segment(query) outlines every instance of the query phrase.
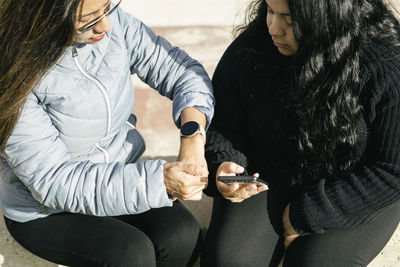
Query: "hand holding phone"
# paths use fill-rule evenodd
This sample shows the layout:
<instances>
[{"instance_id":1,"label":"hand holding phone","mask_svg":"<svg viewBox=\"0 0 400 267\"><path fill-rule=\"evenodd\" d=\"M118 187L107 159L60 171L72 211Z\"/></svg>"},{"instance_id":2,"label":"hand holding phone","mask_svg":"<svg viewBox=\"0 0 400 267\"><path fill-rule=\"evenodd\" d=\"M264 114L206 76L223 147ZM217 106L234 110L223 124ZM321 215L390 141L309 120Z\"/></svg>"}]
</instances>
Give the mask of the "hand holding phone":
<instances>
[{"instance_id":1,"label":"hand holding phone","mask_svg":"<svg viewBox=\"0 0 400 267\"><path fill-rule=\"evenodd\" d=\"M267 183L260 179L258 173L256 173L253 175L243 175L244 169L243 167L233 162L222 162L217 171L216 184L218 190L224 198L231 201L236 203L244 201L244 200L268 189Z\"/></svg>"}]
</instances>

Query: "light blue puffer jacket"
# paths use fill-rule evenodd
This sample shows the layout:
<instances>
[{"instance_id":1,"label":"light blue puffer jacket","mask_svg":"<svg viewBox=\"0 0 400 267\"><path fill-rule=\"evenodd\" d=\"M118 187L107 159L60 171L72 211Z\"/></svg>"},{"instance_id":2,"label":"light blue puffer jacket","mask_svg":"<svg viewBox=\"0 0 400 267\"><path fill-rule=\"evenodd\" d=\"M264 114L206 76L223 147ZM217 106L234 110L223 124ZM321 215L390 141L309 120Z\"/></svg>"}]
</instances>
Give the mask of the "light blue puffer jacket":
<instances>
[{"instance_id":1,"label":"light blue puffer jacket","mask_svg":"<svg viewBox=\"0 0 400 267\"><path fill-rule=\"evenodd\" d=\"M140 213L153 208L172 205L163 182L163 160L158 160L130 163L131 151L135 152L137 144L129 142L129 136L137 130L127 122L132 110L134 101L134 92L131 82L131 74L135 73L145 82L165 96L173 100L173 118L178 127L180 113L186 107L194 106L206 114L209 125L213 112L213 100L211 83L203 67L181 50L172 46L164 39L155 35L149 28L119 8L109 17L113 28L99 43L68 49L63 57L41 81L27 100L18 123L1 156L2 160L0 168L0 199L3 214L10 219L23 222L65 211L100 216L109 216Z\"/></svg>"}]
</instances>

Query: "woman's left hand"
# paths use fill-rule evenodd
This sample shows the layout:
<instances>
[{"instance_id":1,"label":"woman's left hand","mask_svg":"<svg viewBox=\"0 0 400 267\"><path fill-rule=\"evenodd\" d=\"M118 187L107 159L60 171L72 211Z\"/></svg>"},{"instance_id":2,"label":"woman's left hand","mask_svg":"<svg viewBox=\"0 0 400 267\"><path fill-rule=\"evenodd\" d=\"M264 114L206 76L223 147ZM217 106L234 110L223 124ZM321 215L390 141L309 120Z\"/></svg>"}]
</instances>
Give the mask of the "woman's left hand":
<instances>
[{"instance_id":1,"label":"woman's left hand","mask_svg":"<svg viewBox=\"0 0 400 267\"><path fill-rule=\"evenodd\" d=\"M284 240L284 246L286 250L292 242L297 238L299 237L299 234L295 231L290 222L289 216L290 202L285 209L283 215L282 214L282 219L284 234L283 232Z\"/></svg>"}]
</instances>

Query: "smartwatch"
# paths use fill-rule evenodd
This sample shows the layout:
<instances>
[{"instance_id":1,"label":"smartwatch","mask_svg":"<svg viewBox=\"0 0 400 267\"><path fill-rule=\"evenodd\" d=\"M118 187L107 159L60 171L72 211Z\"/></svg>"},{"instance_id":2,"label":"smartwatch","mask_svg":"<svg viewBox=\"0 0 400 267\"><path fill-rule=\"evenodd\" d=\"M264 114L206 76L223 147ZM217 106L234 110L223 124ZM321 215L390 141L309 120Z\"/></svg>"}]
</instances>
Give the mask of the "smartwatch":
<instances>
[{"instance_id":1,"label":"smartwatch","mask_svg":"<svg viewBox=\"0 0 400 267\"><path fill-rule=\"evenodd\" d=\"M200 134L203 136L205 141L206 141L206 134L204 128L200 124L195 121L189 121L182 125L181 129L180 130L180 136L183 137L190 137L195 135L199 133Z\"/></svg>"}]
</instances>

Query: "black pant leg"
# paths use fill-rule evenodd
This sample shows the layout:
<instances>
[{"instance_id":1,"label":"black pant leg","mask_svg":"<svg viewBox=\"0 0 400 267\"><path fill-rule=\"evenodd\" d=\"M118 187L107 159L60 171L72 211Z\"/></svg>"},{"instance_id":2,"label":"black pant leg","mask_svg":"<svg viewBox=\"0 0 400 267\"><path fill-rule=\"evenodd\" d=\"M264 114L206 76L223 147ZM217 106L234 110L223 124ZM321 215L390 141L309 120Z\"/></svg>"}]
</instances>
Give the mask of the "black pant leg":
<instances>
[{"instance_id":1,"label":"black pant leg","mask_svg":"<svg viewBox=\"0 0 400 267\"><path fill-rule=\"evenodd\" d=\"M330 230L323 234L317 234L300 237L295 240L289 247L286 253L284 267L347 267L366 266L375 258L388 242L399 224L400 218L400 201L387 207L383 210L371 221L367 224L353 229L343 230Z\"/></svg>"},{"instance_id":2,"label":"black pant leg","mask_svg":"<svg viewBox=\"0 0 400 267\"><path fill-rule=\"evenodd\" d=\"M170 266L177 267L192 266L196 260L200 252L201 240L200 227L198 223L191 213L177 199L172 208L168 207L155 209L152 209L142 214L133 216L120 216L116 218L129 224L133 225L145 233L152 241L155 248L157 259L157 266Z\"/></svg>"},{"instance_id":3,"label":"black pant leg","mask_svg":"<svg viewBox=\"0 0 400 267\"><path fill-rule=\"evenodd\" d=\"M268 220L267 207L267 197L265 191L240 203L232 203L226 199L220 198L214 199L212 217L205 241L201 259L201 265L205 267L211 267L215 266L226 267L244 267L249 266L253 267L264 266L268 266L273 251L278 238Z\"/></svg>"},{"instance_id":4,"label":"black pant leg","mask_svg":"<svg viewBox=\"0 0 400 267\"><path fill-rule=\"evenodd\" d=\"M64 213L49 216L44 218L23 223L16 222L6 219L8 230L18 243L34 254L42 258L55 263L70 266L119 266L124 267L135 266L171 266L178 267L191 266L199 255L200 241L200 228L197 222L188 210L180 202L175 202L173 207L169 207L151 210L142 214L113 217L99 217L77 214Z\"/></svg>"},{"instance_id":5,"label":"black pant leg","mask_svg":"<svg viewBox=\"0 0 400 267\"><path fill-rule=\"evenodd\" d=\"M8 230L15 240L25 248L34 254L42 258L55 263L70 266L119 266L123 267L134 266L156 266L156 260L153 243L143 232L138 229L116 219L109 217L97 217L78 214L63 213L23 223L15 222L8 219L5 219Z\"/></svg>"}]
</instances>

